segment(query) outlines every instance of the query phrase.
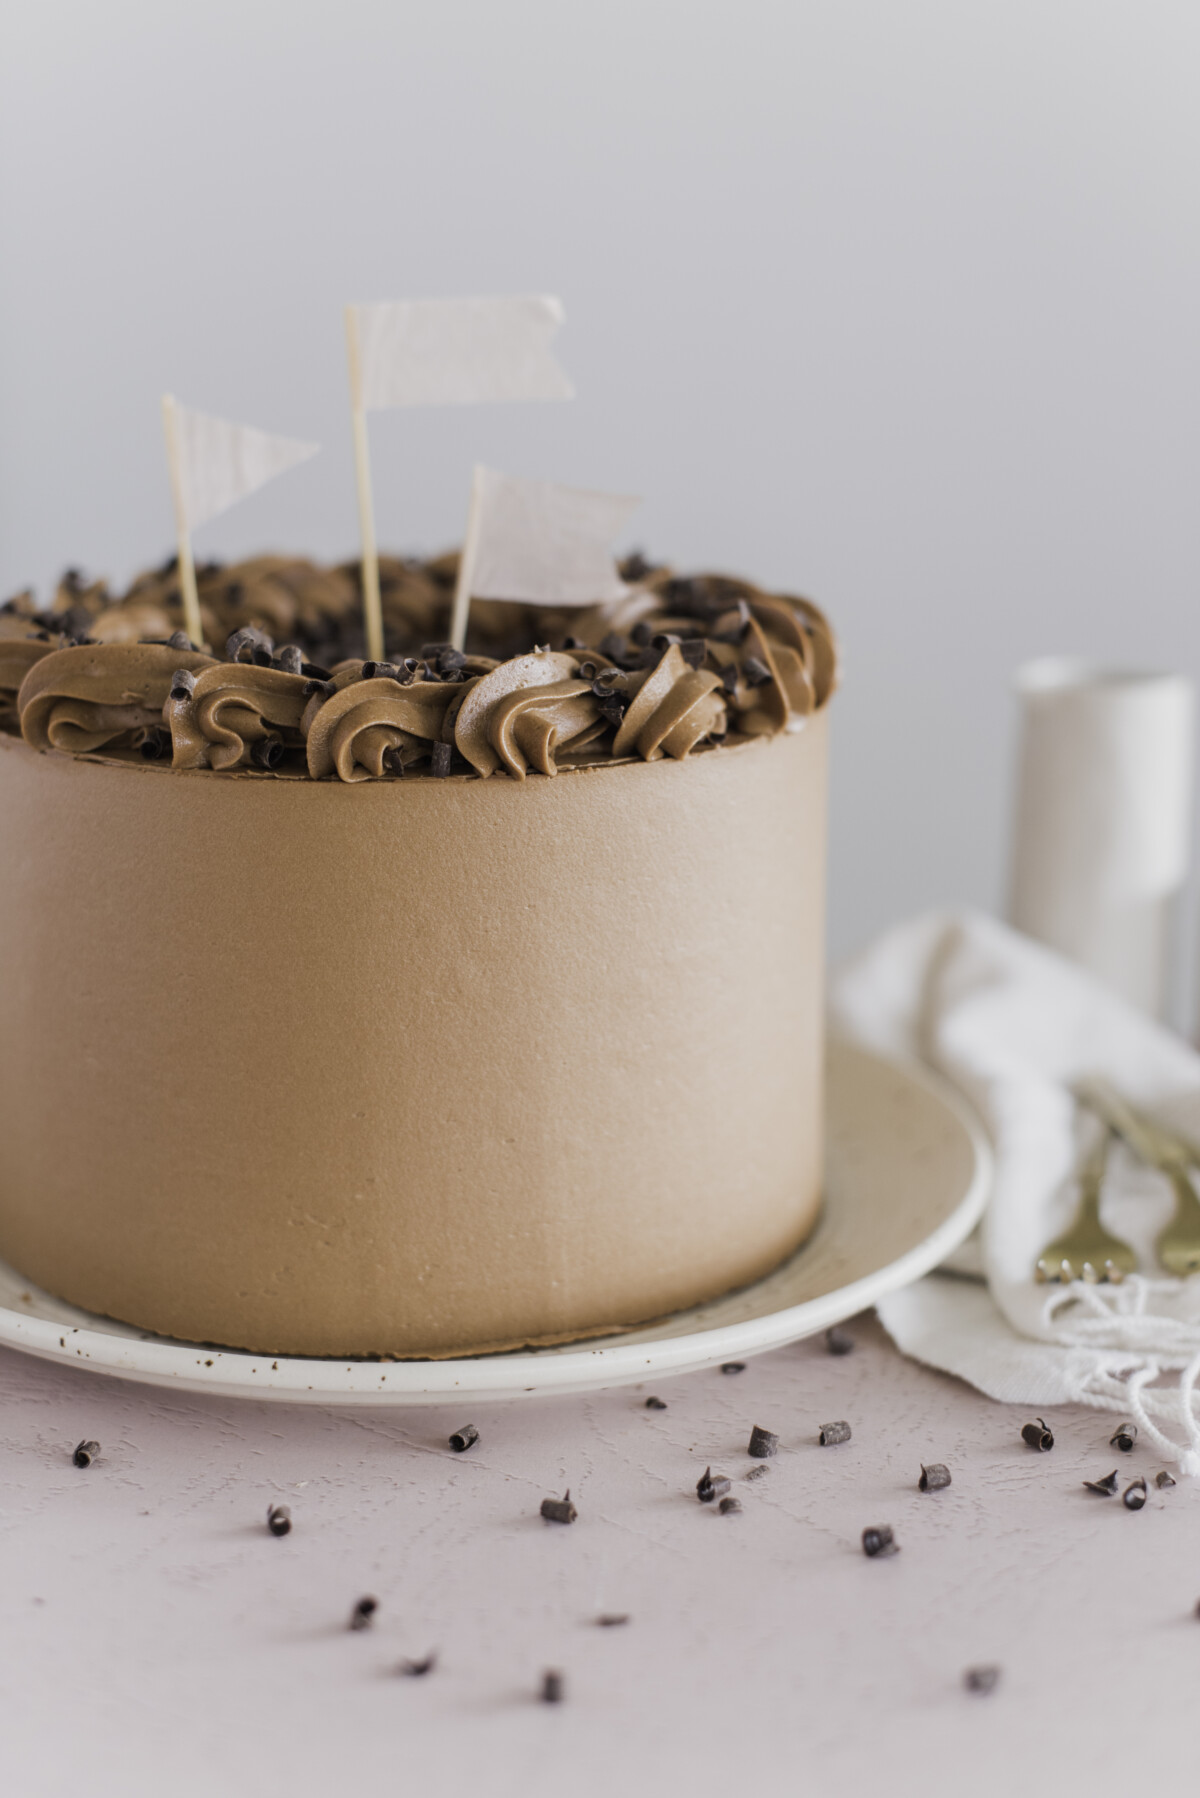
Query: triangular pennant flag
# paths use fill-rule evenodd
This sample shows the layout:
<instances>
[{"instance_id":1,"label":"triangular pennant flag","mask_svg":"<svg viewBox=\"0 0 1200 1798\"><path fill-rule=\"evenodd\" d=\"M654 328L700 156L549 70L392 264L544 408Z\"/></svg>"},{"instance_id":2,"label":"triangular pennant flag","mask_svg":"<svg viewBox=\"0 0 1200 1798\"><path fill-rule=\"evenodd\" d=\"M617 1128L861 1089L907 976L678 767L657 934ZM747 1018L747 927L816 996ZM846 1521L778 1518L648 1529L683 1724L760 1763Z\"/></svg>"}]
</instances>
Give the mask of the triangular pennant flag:
<instances>
[{"instance_id":1,"label":"triangular pennant flag","mask_svg":"<svg viewBox=\"0 0 1200 1798\"><path fill-rule=\"evenodd\" d=\"M527 295L360 304L348 307L357 334L359 389L352 403L365 410L405 406L569 399L574 390L549 346L563 319L563 306L555 296Z\"/></svg>"},{"instance_id":2,"label":"triangular pennant flag","mask_svg":"<svg viewBox=\"0 0 1200 1798\"><path fill-rule=\"evenodd\" d=\"M258 429L197 412L176 403L169 409L174 421L174 444L181 529L190 531L211 519L280 474L315 455L320 445L269 434Z\"/></svg>"},{"instance_id":3,"label":"triangular pennant flag","mask_svg":"<svg viewBox=\"0 0 1200 1798\"><path fill-rule=\"evenodd\" d=\"M471 596L561 606L585 606L621 597L628 590L618 574L612 551L613 540L640 501L636 497L608 494L513 477L477 466L474 477L470 542L463 552L470 557L469 588Z\"/></svg>"}]
</instances>

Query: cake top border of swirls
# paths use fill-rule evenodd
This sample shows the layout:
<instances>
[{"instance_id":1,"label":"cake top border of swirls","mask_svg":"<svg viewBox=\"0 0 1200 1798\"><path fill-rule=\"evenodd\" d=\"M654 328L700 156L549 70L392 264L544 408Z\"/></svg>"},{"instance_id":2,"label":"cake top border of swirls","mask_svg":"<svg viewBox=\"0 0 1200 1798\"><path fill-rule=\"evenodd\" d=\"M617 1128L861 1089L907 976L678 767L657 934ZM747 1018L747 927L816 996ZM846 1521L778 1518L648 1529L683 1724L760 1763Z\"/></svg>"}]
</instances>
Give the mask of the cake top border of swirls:
<instances>
[{"instance_id":1,"label":"cake top border of swirls","mask_svg":"<svg viewBox=\"0 0 1200 1798\"><path fill-rule=\"evenodd\" d=\"M114 763L142 761L181 771L240 773L351 783L409 778L525 778L692 754L801 728L837 687L838 647L823 613L807 599L763 590L736 577L627 566L630 585L621 600L584 609L481 605L466 654L434 634L448 607L450 562L393 564L390 641L410 645L396 660L370 663L353 654L318 660L322 646L354 650L352 588L345 571L287 558L257 557L223 570L204 570L205 629L211 641L228 625L222 657L192 644L175 625L179 599L166 568L138 578L120 599L72 577L43 614L23 595L0 610L0 724L37 749ZM270 625L291 636L280 648Z\"/></svg>"}]
</instances>

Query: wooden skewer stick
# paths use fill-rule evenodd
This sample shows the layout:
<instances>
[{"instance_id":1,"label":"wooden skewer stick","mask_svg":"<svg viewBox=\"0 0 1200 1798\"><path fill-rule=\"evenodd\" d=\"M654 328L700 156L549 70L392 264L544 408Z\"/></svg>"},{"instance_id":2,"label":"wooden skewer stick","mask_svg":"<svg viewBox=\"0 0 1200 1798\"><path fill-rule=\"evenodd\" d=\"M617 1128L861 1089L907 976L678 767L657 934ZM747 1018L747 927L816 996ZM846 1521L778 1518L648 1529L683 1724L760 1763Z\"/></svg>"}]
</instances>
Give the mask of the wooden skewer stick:
<instances>
[{"instance_id":1,"label":"wooden skewer stick","mask_svg":"<svg viewBox=\"0 0 1200 1798\"><path fill-rule=\"evenodd\" d=\"M177 527L177 566L186 632L193 645L199 648L203 646L204 638L199 605L198 591L182 480L175 398L167 393L162 400L162 404L168 463Z\"/></svg>"},{"instance_id":2,"label":"wooden skewer stick","mask_svg":"<svg viewBox=\"0 0 1200 1798\"><path fill-rule=\"evenodd\" d=\"M473 473L467 524L457 575L451 619L450 640L454 648L461 651L465 648L472 585L477 559L481 505L480 488L480 471L478 466Z\"/></svg>"},{"instance_id":3,"label":"wooden skewer stick","mask_svg":"<svg viewBox=\"0 0 1200 1798\"><path fill-rule=\"evenodd\" d=\"M345 315L361 546L362 601L367 659L379 661L384 657L384 644L378 562L373 509L366 410L362 402L361 358L355 310L352 305L346 305Z\"/></svg>"}]
</instances>

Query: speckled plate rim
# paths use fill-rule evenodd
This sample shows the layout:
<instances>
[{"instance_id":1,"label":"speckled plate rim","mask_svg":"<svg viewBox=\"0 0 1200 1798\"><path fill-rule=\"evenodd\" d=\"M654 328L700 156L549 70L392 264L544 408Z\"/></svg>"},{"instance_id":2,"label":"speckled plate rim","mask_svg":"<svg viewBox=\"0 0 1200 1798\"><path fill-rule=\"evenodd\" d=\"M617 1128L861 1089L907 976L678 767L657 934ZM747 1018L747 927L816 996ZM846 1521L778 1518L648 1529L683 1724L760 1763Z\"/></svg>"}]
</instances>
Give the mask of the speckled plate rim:
<instances>
[{"instance_id":1,"label":"speckled plate rim","mask_svg":"<svg viewBox=\"0 0 1200 1798\"><path fill-rule=\"evenodd\" d=\"M860 1049L833 1043L830 1066L831 1118L839 1101L840 1084L868 1068L888 1073L895 1087L923 1096L933 1157L927 1177L941 1188L929 1202L940 1215L932 1228L914 1227L911 1243L859 1276L793 1305L773 1306L769 1295L787 1269L777 1271L735 1297L738 1308L752 1315L706 1328L704 1321L732 1301L723 1299L628 1333L560 1347L452 1360L390 1362L273 1357L173 1342L76 1310L38 1290L1 1262L0 1278L27 1301L21 1309L0 1305L0 1343L34 1356L122 1379L219 1396L345 1407L414 1406L458 1401L471 1403L592 1391L695 1371L783 1347L850 1317L929 1272L964 1241L983 1213L992 1180L992 1155L980 1125L957 1094L922 1068L882 1061ZM831 1193L817 1231L788 1267L813 1254L822 1236L855 1207L854 1184ZM883 1121L856 1144L879 1169L896 1148ZM870 1227L869 1209L858 1221Z\"/></svg>"}]
</instances>

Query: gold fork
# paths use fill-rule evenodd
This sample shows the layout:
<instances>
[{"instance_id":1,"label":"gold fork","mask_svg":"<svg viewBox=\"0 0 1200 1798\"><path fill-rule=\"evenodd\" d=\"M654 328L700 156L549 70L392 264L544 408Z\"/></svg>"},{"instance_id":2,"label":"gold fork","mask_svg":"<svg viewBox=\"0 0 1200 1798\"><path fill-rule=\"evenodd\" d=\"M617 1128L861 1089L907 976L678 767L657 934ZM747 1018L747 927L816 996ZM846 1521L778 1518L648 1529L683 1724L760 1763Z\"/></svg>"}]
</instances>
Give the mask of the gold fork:
<instances>
[{"instance_id":1,"label":"gold fork","mask_svg":"<svg viewBox=\"0 0 1200 1798\"><path fill-rule=\"evenodd\" d=\"M1131 1107L1105 1080L1093 1079L1081 1083L1075 1092L1078 1099L1120 1134L1137 1157L1169 1179L1176 1196L1176 1210L1157 1238L1156 1251L1165 1271L1182 1279L1200 1270L1200 1201L1191 1177L1191 1170L1200 1165L1200 1150Z\"/></svg>"},{"instance_id":2,"label":"gold fork","mask_svg":"<svg viewBox=\"0 0 1200 1798\"><path fill-rule=\"evenodd\" d=\"M1084 1280L1090 1283L1118 1283L1137 1267L1137 1257L1132 1247L1104 1228L1100 1221L1099 1208L1104 1174L1114 1130L1106 1122L1097 1141L1080 1166L1078 1177L1080 1204L1074 1221L1065 1234L1045 1246L1035 1265L1035 1278L1040 1282Z\"/></svg>"}]
</instances>

